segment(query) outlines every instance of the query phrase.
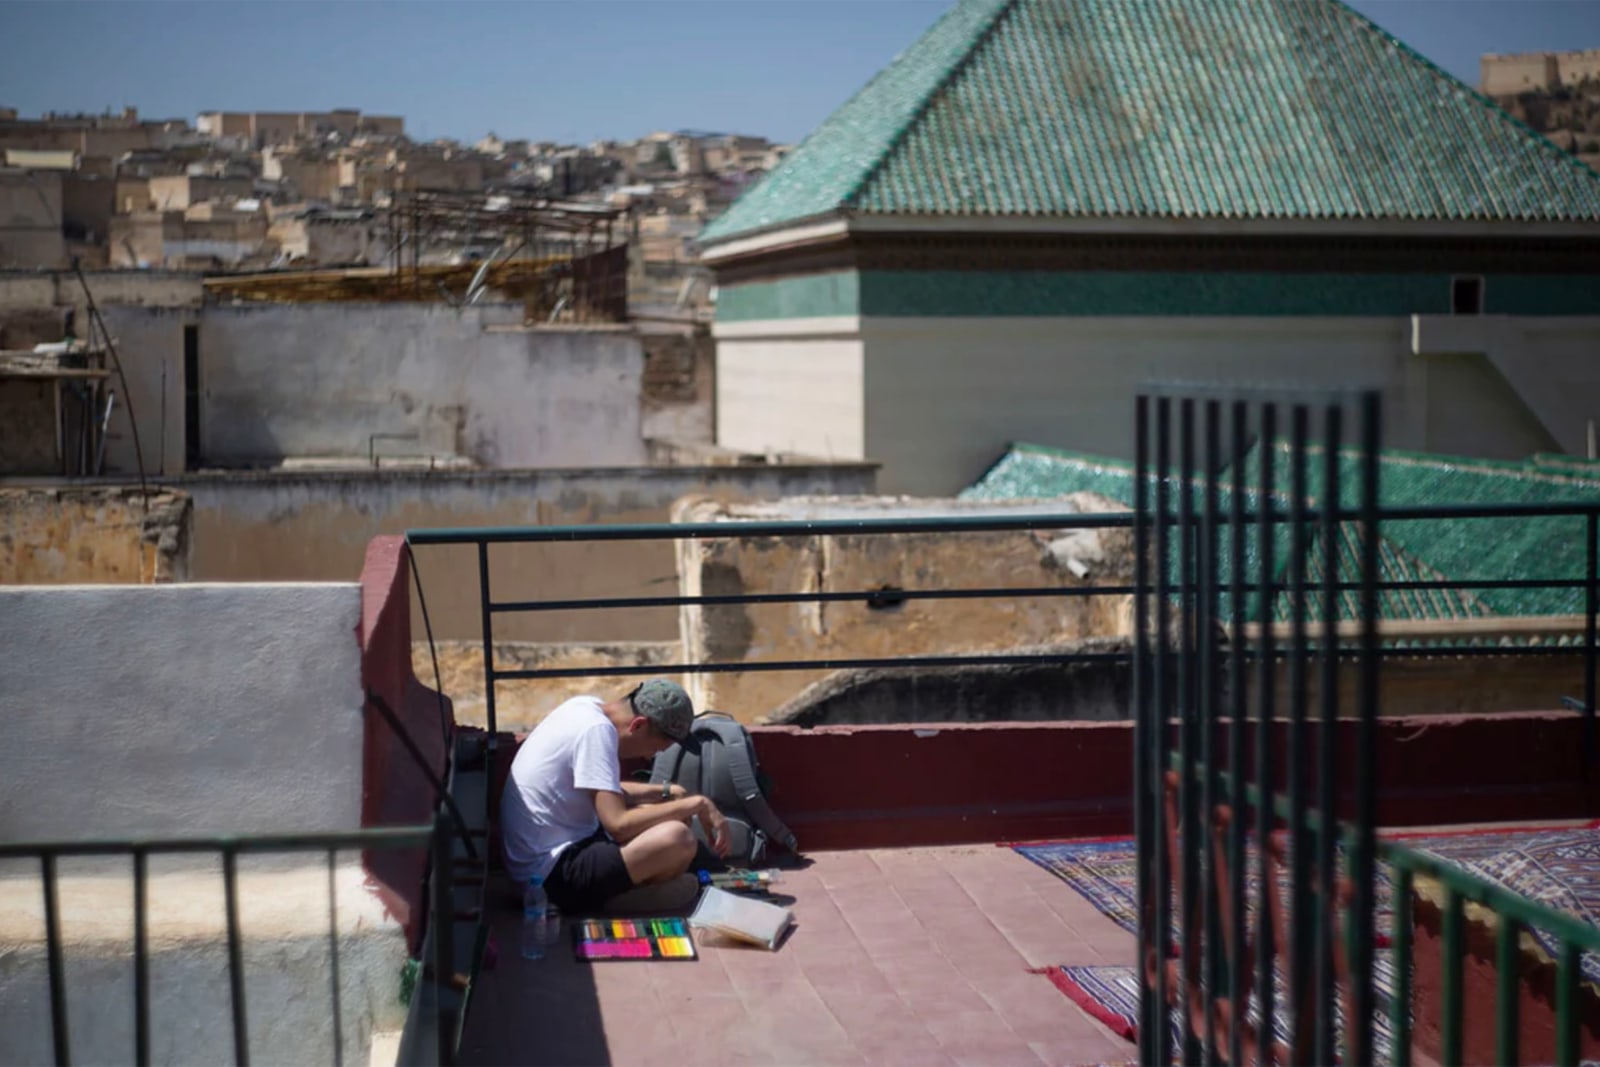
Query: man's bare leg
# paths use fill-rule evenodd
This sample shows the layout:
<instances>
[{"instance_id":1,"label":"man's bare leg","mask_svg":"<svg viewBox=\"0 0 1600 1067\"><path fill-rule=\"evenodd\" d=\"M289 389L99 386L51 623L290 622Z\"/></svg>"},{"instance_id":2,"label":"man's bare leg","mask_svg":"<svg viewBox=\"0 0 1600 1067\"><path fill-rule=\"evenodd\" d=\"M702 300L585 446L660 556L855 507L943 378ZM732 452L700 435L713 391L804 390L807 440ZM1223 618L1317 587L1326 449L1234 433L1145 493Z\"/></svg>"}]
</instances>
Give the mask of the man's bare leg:
<instances>
[{"instance_id":1,"label":"man's bare leg","mask_svg":"<svg viewBox=\"0 0 1600 1067\"><path fill-rule=\"evenodd\" d=\"M636 886L661 883L685 872L697 852L697 838L684 822L668 822L652 826L621 847L621 853L630 877Z\"/></svg>"}]
</instances>

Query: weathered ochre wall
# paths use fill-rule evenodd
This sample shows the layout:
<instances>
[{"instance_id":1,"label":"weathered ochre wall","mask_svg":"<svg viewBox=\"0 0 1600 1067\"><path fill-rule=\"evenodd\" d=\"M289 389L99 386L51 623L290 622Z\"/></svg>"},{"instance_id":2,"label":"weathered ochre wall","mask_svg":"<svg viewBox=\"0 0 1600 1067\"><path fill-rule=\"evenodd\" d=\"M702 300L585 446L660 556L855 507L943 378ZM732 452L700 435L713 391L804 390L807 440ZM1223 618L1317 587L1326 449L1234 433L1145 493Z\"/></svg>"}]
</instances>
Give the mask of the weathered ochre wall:
<instances>
[{"instance_id":1,"label":"weathered ochre wall","mask_svg":"<svg viewBox=\"0 0 1600 1067\"><path fill-rule=\"evenodd\" d=\"M191 501L185 493L168 489L153 491L147 499L137 487L0 488L0 585L133 584L187 580L189 573L189 550L192 515Z\"/></svg>"},{"instance_id":2,"label":"weathered ochre wall","mask_svg":"<svg viewBox=\"0 0 1600 1067\"><path fill-rule=\"evenodd\" d=\"M1056 523L1042 522L1038 530L979 534L866 535L683 541L678 554L682 595L713 595L1019 587L1056 588L1127 584L1133 571L1130 531L1073 531ZM1130 621L1129 597L1003 597L953 600L910 600L876 609L862 602L690 606L681 611L685 662L716 663L800 659L854 659L999 651L1127 634ZM789 501L774 507L728 507L715 502L687 501L674 510L674 520L900 517L918 513L960 514L1037 511L1041 516L1125 509L1093 494L1079 494L1044 506L967 505L955 502ZM701 674L688 681L697 703L751 721L766 716L828 673L825 669Z\"/></svg>"}]
</instances>

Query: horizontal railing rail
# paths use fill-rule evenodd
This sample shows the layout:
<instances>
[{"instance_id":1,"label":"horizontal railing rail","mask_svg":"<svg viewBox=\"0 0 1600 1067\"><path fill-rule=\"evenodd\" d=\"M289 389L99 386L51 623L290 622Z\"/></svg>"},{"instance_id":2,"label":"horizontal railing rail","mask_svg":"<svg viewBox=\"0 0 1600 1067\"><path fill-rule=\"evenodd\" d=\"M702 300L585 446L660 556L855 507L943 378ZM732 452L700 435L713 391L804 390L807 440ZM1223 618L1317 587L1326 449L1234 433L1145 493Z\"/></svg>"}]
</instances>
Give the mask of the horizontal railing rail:
<instances>
[{"instance_id":1,"label":"horizontal railing rail","mask_svg":"<svg viewBox=\"0 0 1600 1067\"><path fill-rule=\"evenodd\" d=\"M142 837L69 841L0 842L0 861L39 860L43 895L53 1057L58 1065L72 1062L58 866L63 859L128 856L133 864L134 1045L131 1059L140 1066L151 1062L149 900L149 864L151 857L213 854L221 858L234 1059L241 1066L250 1061L242 934L239 914L238 857L323 852L327 858L328 886L332 1063L343 1063L343 1032L336 874L339 851L432 848L434 882L449 883L447 827L442 817L430 825L372 828L346 831L185 837ZM440 911L438 895L428 921L435 938L435 950L449 951L450 911ZM435 974L450 974L454 967L435 967ZM441 1044L441 1062L451 1061Z\"/></svg>"},{"instance_id":2,"label":"horizontal railing rail","mask_svg":"<svg viewBox=\"0 0 1600 1067\"><path fill-rule=\"evenodd\" d=\"M753 660L547 667L498 667L493 652L495 619L512 615L584 611L667 610L755 605L865 604L869 606L1004 599L1085 599L1135 596L1137 587L1126 581L1086 584L741 592L736 593L495 599L490 564L490 546L777 538L954 535L1062 530L1133 530L1133 511L1084 513L1042 510L1021 514L1001 514L553 526L413 529L405 534L410 547L465 546L477 549L487 722L491 734L497 729L494 690L499 682L591 677L636 677L661 673L693 675L886 668L909 669L1131 663L1132 651L1100 649L938 653L919 650L907 655L785 657ZM1379 598L1406 593L1417 604L1431 594L1531 591L1581 594L1582 605L1571 605L1576 621L1549 632L1532 632L1517 616L1449 615L1436 620L1396 619L1382 627L1380 655L1426 658L1581 657L1584 682L1578 713L1585 716L1587 747L1594 748L1597 663L1596 611L1600 588L1594 541L1600 524L1600 500L1520 504L1389 506L1378 510L1379 534L1399 523L1564 517L1580 520L1590 543L1583 572L1533 577L1379 578ZM1307 529L1360 520L1359 508L1271 508L1214 514L1209 521L1221 528L1239 522L1253 533L1298 521ZM1243 659L1284 661L1290 654L1282 641L1260 642L1259 621L1238 646ZM1360 582L1319 579L1317 594L1357 597ZM1255 598L1261 588L1253 581L1228 581L1227 593ZM1173 511L1161 523L1199 525L1200 516ZM1165 593L1175 600L1199 590L1172 580ZM1358 654L1348 644L1329 639L1326 645L1344 660ZM1308 634L1304 651L1315 656L1323 647L1322 634Z\"/></svg>"},{"instance_id":3,"label":"horizontal railing rail","mask_svg":"<svg viewBox=\"0 0 1600 1067\"><path fill-rule=\"evenodd\" d=\"M803 520L740 520L686 523L654 523L504 527L413 528L405 536L412 545L503 543L540 543L774 537L1003 532L1051 529L1132 529L1135 521L1132 511L1103 512L1033 512L1015 515L999 513L901 518ZM1503 504L1390 505L1379 508L1379 522L1544 517L1600 517L1600 502L1565 501ZM1249 527L1263 521L1287 524L1294 516L1288 511L1246 509L1236 519ZM1358 508L1338 508L1332 515L1339 522L1356 522L1362 517ZM1308 506L1301 516L1308 523L1322 522L1324 510ZM1164 519L1168 526L1199 522L1173 514ZM1221 513L1212 520L1219 526L1230 526L1236 517Z\"/></svg>"}]
</instances>

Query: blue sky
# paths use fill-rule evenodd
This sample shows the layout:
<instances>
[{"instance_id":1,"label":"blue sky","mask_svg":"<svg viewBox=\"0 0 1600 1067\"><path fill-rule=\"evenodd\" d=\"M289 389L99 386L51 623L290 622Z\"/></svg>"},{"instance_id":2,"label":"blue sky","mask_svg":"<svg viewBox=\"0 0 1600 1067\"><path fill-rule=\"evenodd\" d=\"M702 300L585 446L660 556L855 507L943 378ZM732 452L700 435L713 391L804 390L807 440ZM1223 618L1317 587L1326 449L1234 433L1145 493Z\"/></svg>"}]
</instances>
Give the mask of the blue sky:
<instances>
[{"instance_id":1,"label":"blue sky","mask_svg":"<svg viewBox=\"0 0 1600 1067\"><path fill-rule=\"evenodd\" d=\"M200 110L318 110L341 106L405 116L412 136L476 139L486 133L566 141L635 137L662 128L700 128L761 134L780 140L798 140L931 23L947 5L945 0L507 0L499 2L315 2L311 0L83 3L66 0L0 0L0 105L18 107L24 115L136 105L146 117L192 117ZM1600 47L1600 3L1595 0L1354 0L1353 6L1452 73L1475 84L1480 53Z\"/></svg>"}]
</instances>

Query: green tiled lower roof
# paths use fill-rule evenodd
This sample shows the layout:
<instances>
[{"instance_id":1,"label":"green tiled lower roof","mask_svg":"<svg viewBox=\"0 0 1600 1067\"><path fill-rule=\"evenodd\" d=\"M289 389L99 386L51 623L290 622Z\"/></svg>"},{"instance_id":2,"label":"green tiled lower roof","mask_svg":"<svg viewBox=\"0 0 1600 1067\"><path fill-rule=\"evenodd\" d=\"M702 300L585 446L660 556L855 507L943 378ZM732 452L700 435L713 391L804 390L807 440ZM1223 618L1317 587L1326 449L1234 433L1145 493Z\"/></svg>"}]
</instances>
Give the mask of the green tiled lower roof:
<instances>
[{"instance_id":1,"label":"green tiled lower roof","mask_svg":"<svg viewBox=\"0 0 1600 1067\"><path fill-rule=\"evenodd\" d=\"M1379 566L1384 580L1496 580L1503 579L1580 580L1584 577L1586 520L1576 515L1509 519L1383 521ZM1600 502L1600 464L1571 457L1537 457L1525 462L1504 462L1389 450L1381 456L1379 500L1386 506ZM965 500L1009 500L1058 497L1085 490L1132 504L1135 470L1127 461L1030 445L1016 445L960 497ZM1435 618L1582 614L1584 599L1581 589L1488 589L1439 593L1395 592L1384 594L1381 611L1388 618ZM1341 452L1340 475L1347 507L1355 505L1359 458L1352 452ZM1308 490L1314 502L1322 500L1322 450L1312 445L1308 466ZM1287 444L1274 448L1274 487L1281 500L1289 481ZM1354 528L1341 528L1341 566L1353 567L1357 549ZM1244 485L1259 486L1261 451L1255 447L1245 456ZM1286 535L1274 542L1280 577L1288 547ZM1246 540L1252 574L1259 548L1253 533ZM1286 598L1279 597L1273 614L1286 616ZM1341 614L1349 618L1356 613L1353 601L1342 605ZM1247 491L1245 508L1254 510L1256 493Z\"/></svg>"},{"instance_id":2,"label":"green tiled lower roof","mask_svg":"<svg viewBox=\"0 0 1600 1067\"><path fill-rule=\"evenodd\" d=\"M1600 176L1337 0L963 0L816 129L785 161L702 232L706 243L835 212L986 217L1100 217L1600 221Z\"/></svg>"}]
</instances>

